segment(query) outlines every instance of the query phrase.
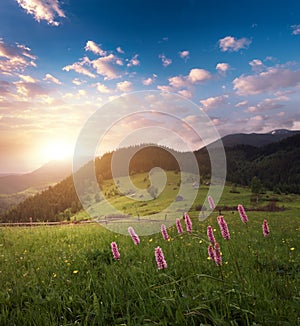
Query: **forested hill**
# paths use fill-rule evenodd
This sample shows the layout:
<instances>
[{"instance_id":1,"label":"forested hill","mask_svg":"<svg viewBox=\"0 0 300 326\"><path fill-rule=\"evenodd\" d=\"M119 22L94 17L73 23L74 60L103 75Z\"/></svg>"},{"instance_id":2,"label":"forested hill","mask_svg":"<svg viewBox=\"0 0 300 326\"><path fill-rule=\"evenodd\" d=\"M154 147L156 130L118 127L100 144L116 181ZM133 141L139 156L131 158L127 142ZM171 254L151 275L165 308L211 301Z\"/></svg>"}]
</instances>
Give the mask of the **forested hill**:
<instances>
[{"instance_id":1,"label":"forested hill","mask_svg":"<svg viewBox=\"0 0 300 326\"><path fill-rule=\"evenodd\" d=\"M253 177L257 176L263 188L276 191L300 193L300 134L287 138L279 142L270 144L263 147L257 147L246 145L239 145L231 147L225 147L227 162L227 181L238 184L245 185L250 185ZM66 218L71 214L81 209L81 205L77 197L72 176L54 186L33 197L27 199L16 207L2 216L2 221L28 221L30 216L35 220L57 220ZM139 151L132 158L129 165L129 173L131 174L149 171L153 167L159 166L166 170L179 170L179 166L174 157L174 153L183 160L188 160L187 154L175 152L164 148L151 146L153 147L141 147ZM111 178L111 172L110 167L113 153L109 153L95 160L95 169L97 178L100 185L106 179ZM210 163L208 154L206 148L194 152L200 168L200 174L203 181L209 180L210 174ZM119 149L119 164L117 164L118 175L123 175L128 173L122 161L122 156L128 151L136 150L138 148ZM87 165L78 171L78 177L82 179L82 183L84 187L89 187L88 181L89 179Z\"/></svg>"}]
</instances>

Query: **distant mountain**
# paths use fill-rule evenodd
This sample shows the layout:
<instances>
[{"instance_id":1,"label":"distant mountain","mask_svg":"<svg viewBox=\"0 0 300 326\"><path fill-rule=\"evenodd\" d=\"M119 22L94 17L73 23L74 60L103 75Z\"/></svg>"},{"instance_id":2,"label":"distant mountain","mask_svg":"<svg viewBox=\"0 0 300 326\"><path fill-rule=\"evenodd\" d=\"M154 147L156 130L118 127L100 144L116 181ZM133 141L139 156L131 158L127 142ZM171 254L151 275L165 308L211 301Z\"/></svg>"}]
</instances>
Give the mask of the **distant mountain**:
<instances>
[{"instance_id":1,"label":"distant mountain","mask_svg":"<svg viewBox=\"0 0 300 326\"><path fill-rule=\"evenodd\" d=\"M277 129L279 130L274 130L268 133L261 134L257 133L252 133L248 134L244 133L232 134L222 137L223 145L226 147L232 147L238 145L248 145L256 147L262 147L272 143L277 142L292 136L300 133L300 130L294 131L283 129Z\"/></svg>"},{"instance_id":2,"label":"distant mountain","mask_svg":"<svg viewBox=\"0 0 300 326\"><path fill-rule=\"evenodd\" d=\"M49 184L58 182L70 175L72 171L72 166L70 161L51 161L38 169L32 172L24 174L13 174L2 176L0 176L0 194L10 194L19 192L25 190L29 188L33 188L42 189Z\"/></svg>"}]
</instances>

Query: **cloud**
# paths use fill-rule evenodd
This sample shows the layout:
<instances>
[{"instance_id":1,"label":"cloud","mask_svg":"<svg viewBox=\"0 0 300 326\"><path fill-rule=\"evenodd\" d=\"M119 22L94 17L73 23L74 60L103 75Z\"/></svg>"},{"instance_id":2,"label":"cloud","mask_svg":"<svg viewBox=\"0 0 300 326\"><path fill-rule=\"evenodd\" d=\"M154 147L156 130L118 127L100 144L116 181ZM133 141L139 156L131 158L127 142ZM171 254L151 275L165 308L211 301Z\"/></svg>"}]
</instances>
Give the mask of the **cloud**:
<instances>
[{"instance_id":1,"label":"cloud","mask_svg":"<svg viewBox=\"0 0 300 326\"><path fill-rule=\"evenodd\" d=\"M143 85L148 86L149 86L154 83L156 78L157 78L157 75L155 74L153 74L152 77L147 78L142 81Z\"/></svg>"},{"instance_id":2,"label":"cloud","mask_svg":"<svg viewBox=\"0 0 300 326\"><path fill-rule=\"evenodd\" d=\"M211 75L207 70L196 68L192 69L191 68L189 75L188 74L188 79L192 84L200 82L205 81L211 78Z\"/></svg>"},{"instance_id":3,"label":"cloud","mask_svg":"<svg viewBox=\"0 0 300 326\"><path fill-rule=\"evenodd\" d=\"M181 58L186 61L189 59L190 52L186 50L182 51L180 51L179 54L180 58Z\"/></svg>"},{"instance_id":4,"label":"cloud","mask_svg":"<svg viewBox=\"0 0 300 326\"><path fill-rule=\"evenodd\" d=\"M44 80L49 81L55 84L60 85L62 84L59 80L52 75L47 73L45 76Z\"/></svg>"},{"instance_id":5,"label":"cloud","mask_svg":"<svg viewBox=\"0 0 300 326\"><path fill-rule=\"evenodd\" d=\"M24 97L25 99L30 98L34 98L38 96L50 94L48 93L51 91L45 88L41 85L37 83L27 82L19 81L12 83L16 86L17 90L17 93Z\"/></svg>"},{"instance_id":6,"label":"cloud","mask_svg":"<svg viewBox=\"0 0 300 326\"><path fill-rule=\"evenodd\" d=\"M77 78L74 78L72 81L72 83L78 86L82 85L82 84L86 82L84 81L83 81Z\"/></svg>"},{"instance_id":7,"label":"cloud","mask_svg":"<svg viewBox=\"0 0 300 326\"><path fill-rule=\"evenodd\" d=\"M87 41L86 45L84 49L87 51L90 51L98 55L102 56L106 56L107 54L107 52L102 49L100 49L102 48L93 41Z\"/></svg>"},{"instance_id":8,"label":"cloud","mask_svg":"<svg viewBox=\"0 0 300 326\"><path fill-rule=\"evenodd\" d=\"M241 107L246 106L248 103L248 101L246 100L239 102L234 106L238 108Z\"/></svg>"},{"instance_id":9,"label":"cloud","mask_svg":"<svg viewBox=\"0 0 300 326\"><path fill-rule=\"evenodd\" d=\"M159 85L158 84L157 89L162 91L163 92L172 92L173 90L174 89L170 86L164 85Z\"/></svg>"},{"instance_id":10,"label":"cloud","mask_svg":"<svg viewBox=\"0 0 300 326\"><path fill-rule=\"evenodd\" d=\"M282 97L271 98L267 98L262 101L255 106L251 106L247 108L246 112L259 112L269 110L279 109L285 106L280 102L284 101L288 101L290 99L284 96L280 96Z\"/></svg>"},{"instance_id":11,"label":"cloud","mask_svg":"<svg viewBox=\"0 0 300 326\"><path fill-rule=\"evenodd\" d=\"M116 79L121 77L117 70L112 64L116 63L117 58L113 54L109 54L109 55L91 61L91 63L94 69L96 69L97 73L100 75L104 76L104 80Z\"/></svg>"},{"instance_id":12,"label":"cloud","mask_svg":"<svg viewBox=\"0 0 300 326\"><path fill-rule=\"evenodd\" d=\"M227 103L228 95L220 95L222 96L210 97L208 98L200 101L200 102L203 106L203 110L207 111L211 109L217 108Z\"/></svg>"},{"instance_id":13,"label":"cloud","mask_svg":"<svg viewBox=\"0 0 300 326\"><path fill-rule=\"evenodd\" d=\"M178 91L178 94L184 97L188 98L192 98L192 92L188 90L182 90Z\"/></svg>"},{"instance_id":14,"label":"cloud","mask_svg":"<svg viewBox=\"0 0 300 326\"><path fill-rule=\"evenodd\" d=\"M255 59L251 61L250 60L249 64L252 68L255 71L259 71L263 70L265 66L264 65L262 61L258 59Z\"/></svg>"},{"instance_id":15,"label":"cloud","mask_svg":"<svg viewBox=\"0 0 300 326\"><path fill-rule=\"evenodd\" d=\"M29 83L35 83L38 81L32 77L28 75L19 75L19 76L24 82Z\"/></svg>"},{"instance_id":16,"label":"cloud","mask_svg":"<svg viewBox=\"0 0 300 326\"><path fill-rule=\"evenodd\" d=\"M170 77L168 80L170 85L175 88L180 88L189 86L188 78L184 76L173 76L175 77Z\"/></svg>"},{"instance_id":17,"label":"cloud","mask_svg":"<svg viewBox=\"0 0 300 326\"><path fill-rule=\"evenodd\" d=\"M121 54L124 54L125 53L121 47L120 46L116 48L117 52Z\"/></svg>"},{"instance_id":18,"label":"cloud","mask_svg":"<svg viewBox=\"0 0 300 326\"><path fill-rule=\"evenodd\" d=\"M270 68L268 70L255 75L241 76L233 80L233 87L237 94L242 95L251 95L260 94L264 92L271 91L275 91L282 88L286 88L295 86L300 83L300 71L293 71L288 69Z\"/></svg>"},{"instance_id":19,"label":"cloud","mask_svg":"<svg viewBox=\"0 0 300 326\"><path fill-rule=\"evenodd\" d=\"M292 34L295 35L299 35L300 33L300 25L293 25L291 26L292 32Z\"/></svg>"},{"instance_id":20,"label":"cloud","mask_svg":"<svg viewBox=\"0 0 300 326\"><path fill-rule=\"evenodd\" d=\"M132 89L132 83L129 81L125 81L117 83L117 89L123 92L130 92Z\"/></svg>"},{"instance_id":21,"label":"cloud","mask_svg":"<svg viewBox=\"0 0 300 326\"><path fill-rule=\"evenodd\" d=\"M58 26L59 26L59 22L55 20L56 16L64 18L66 16L65 15L63 11L60 7L59 2L58 0L46 0L48 1L40 0L16 0L20 7L22 7L27 13L28 14L33 15L35 20L39 22L42 20L46 20L49 25Z\"/></svg>"},{"instance_id":22,"label":"cloud","mask_svg":"<svg viewBox=\"0 0 300 326\"><path fill-rule=\"evenodd\" d=\"M82 67L86 64L91 64L91 61L86 57L84 57L81 61L73 63L73 64L63 67L62 70L66 71L70 72L69 71L73 70L78 73L81 74L82 74L91 78L95 78L97 76L94 74L84 67Z\"/></svg>"},{"instance_id":23,"label":"cloud","mask_svg":"<svg viewBox=\"0 0 300 326\"><path fill-rule=\"evenodd\" d=\"M16 72L24 71L28 67L36 67L35 60L38 58L31 53L31 49L23 45L17 43L11 44L4 43L3 39L0 38L0 74L8 75L12 75Z\"/></svg>"},{"instance_id":24,"label":"cloud","mask_svg":"<svg viewBox=\"0 0 300 326\"><path fill-rule=\"evenodd\" d=\"M135 54L132 58L127 65L129 67L133 66L137 66L141 63L140 62L138 59L138 54Z\"/></svg>"},{"instance_id":25,"label":"cloud","mask_svg":"<svg viewBox=\"0 0 300 326\"><path fill-rule=\"evenodd\" d=\"M251 44L251 40L244 38L237 39L231 36L227 36L218 41L220 49L224 52L228 51L231 52L235 52L241 49L246 49Z\"/></svg>"},{"instance_id":26,"label":"cloud","mask_svg":"<svg viewBox=\"0 0 300 326\"><path fill-rule=\"evenodd\" d=\"M228 63L219 63L216 65L216 69L219 73L224 74L226 74L227 70L229 70L230 66Z\"/></svg>"},{"instance_id":27,"label":"cloud","mask_svg":"<svg viewBox=\"0 0 300 326\"><path fill-rule=\"evenodd\" d=\"M172 64L172 60L171 59L166 57L165 54L160 54L159 57L161 60L164 67L166 67Z\"/></svg>"},{"instance_id":28,"label":"cloud","mask_svg":"<svg viewBox=\"0 0 300 326\"><path fill-rule=\"evenodd\" d=\"M101 83L97 83L96 85L97 89L100 93L110 93L113 91L107 87L107 86Z\"/></svg>"}]
</instances>

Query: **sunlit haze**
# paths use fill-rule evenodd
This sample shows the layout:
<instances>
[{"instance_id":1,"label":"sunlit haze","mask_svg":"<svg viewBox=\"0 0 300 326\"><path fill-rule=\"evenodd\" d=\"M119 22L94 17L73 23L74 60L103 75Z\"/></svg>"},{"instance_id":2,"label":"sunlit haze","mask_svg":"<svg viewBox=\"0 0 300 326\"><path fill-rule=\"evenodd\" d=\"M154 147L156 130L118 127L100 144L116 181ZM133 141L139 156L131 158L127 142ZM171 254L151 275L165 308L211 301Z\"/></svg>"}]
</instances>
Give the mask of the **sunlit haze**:
<instances>
[{"instance_id":1,"label":"sunlit haze","mask_svg":"<svg viewBox=\"0 0 300 326\"><path fill-rule=\"evenodd\" d=\"M55 0L41 1L1 0L0 17L0 172L24 172L33 170L51 160L64 159L70 156L82 127L89 117L106 103L121 95L136 91L153 90L176 93L192 101L208 115L221 136L233 133L268 132L275 129L300 129L299 99L300 79L300 5L299 1L289 0L282 2L254 1L242 3L238 1L149 1ZM117 145L112 136L105 141L105 150L112 150Z\"/></svg>"}]
</instances>

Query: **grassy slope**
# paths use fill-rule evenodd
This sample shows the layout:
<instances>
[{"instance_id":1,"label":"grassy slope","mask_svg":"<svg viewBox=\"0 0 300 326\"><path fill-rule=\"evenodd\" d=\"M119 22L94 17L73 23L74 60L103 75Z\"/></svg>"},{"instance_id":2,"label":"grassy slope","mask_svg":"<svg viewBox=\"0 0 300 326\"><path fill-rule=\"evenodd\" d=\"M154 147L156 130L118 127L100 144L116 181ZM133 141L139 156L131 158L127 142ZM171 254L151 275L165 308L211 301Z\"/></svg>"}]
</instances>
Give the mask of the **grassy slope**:
<instances>
[{"instance_id":1,"label":"grassy slope","mask_svg":"<svg viewBox=\"0 0 300 326\"><path fill-rule=\"evenodd\" d=\"M298 213L300 206L300 196L282 196L281 200L289 209L279 213L248 212L249 222L248 227L242 224L237 213L225 212L224 215L229 226L232 238L229 243L222 239L216 221L217 213L213 213L206 221L199 222L197 218L193 219L193 233L178 236L174 226L168 229L171 239L165 242L159 234L141 238L141 245L135 246L129 237L109 232L100 225L26 228L10 228L0 229L0 283L2 287L0 291L0 325L198 325L202 324L218 325L299 325L299 312L300 228ZM222 273L224 278L222 283L220 271L213 262L207 259L207 249L206 228L210 223L215 229L215 235L220 244L223 255ZM239 188L241 194L231 194L227 187L221 201L225 205L235 205L241 203L248 207L249 199L249 191ZM163 249L169 268L158 272L154 257L154 249L157 245ZM121 261L113 261L109 246L112 241L117 241L121 255ZM269 238L263 238L261 230L261 225L264 218L268 219L271 233ZM241 270L241 279L237 270L236 262Z\"/></svg>"}]
</instances>

